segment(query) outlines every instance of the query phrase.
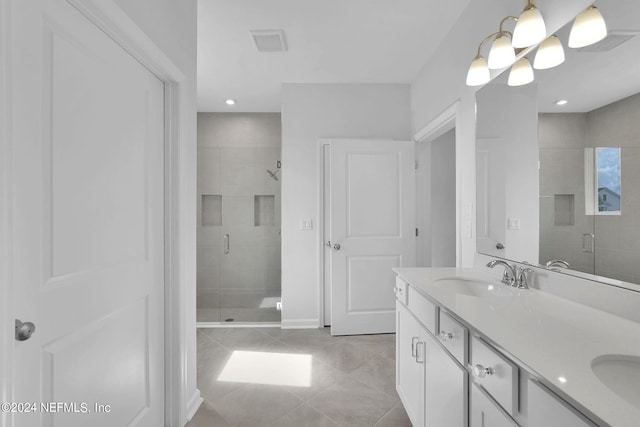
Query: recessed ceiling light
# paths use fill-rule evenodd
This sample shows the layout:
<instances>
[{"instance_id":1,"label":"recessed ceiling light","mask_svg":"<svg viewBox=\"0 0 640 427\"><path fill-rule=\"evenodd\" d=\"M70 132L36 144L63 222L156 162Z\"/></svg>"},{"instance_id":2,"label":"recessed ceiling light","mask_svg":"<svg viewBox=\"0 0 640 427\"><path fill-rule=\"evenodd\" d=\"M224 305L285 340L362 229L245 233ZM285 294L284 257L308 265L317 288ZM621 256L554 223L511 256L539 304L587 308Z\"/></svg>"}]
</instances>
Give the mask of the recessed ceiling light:
<instances>
[{"instance_id":1,"label":"recessed ceiling light","mask_svg":"<svg viewBox=\"0 0 640 427\"><path fill-rule=\"evenodd\" d=\"M236 101L233 99L226 99L225 102L227 105L232 106L236 104Z\"/></svg>"},{"instance_id":2,"label":"recessed ceiling light","mask_svg":"<svg viewBox=\"0 0 640 427\"><path fill-rule=\"evenodd\" d=\"M554 102L557 106L563 106L567 104L568 102L568 100L562 99L560 100L558 100Z\"/></svg>"},{"instance_id":3,"label":"recessed ceiling light","mask_svg":"<svg viewBox=\"0 0 640 427\"><path fill-rule=\"evenodd\" d=\"M562 383L566 383L567 381L568 380L564 377L558 377L558 380Z\"/></svg>"}]
</instances>

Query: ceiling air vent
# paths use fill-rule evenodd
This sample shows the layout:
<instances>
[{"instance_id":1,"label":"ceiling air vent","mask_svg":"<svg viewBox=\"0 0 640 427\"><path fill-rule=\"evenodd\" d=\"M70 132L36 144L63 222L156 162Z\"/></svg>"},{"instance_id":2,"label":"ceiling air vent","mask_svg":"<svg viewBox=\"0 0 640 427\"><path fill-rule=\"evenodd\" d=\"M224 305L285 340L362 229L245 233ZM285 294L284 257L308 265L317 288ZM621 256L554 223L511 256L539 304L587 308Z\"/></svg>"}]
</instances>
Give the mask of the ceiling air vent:
<instances>
[{"instance_id":1,"label":"ceiling air vent","mask_svg":"<svg viewBox=\"0 0 640 427\"><path fill-rule=\"evenodd\" d=\"M250 32L256 47L259 52L279 52L286 51L287 49L283 30L251 30Z\"/></svg>"},{"instance_id":2,"label":"ceiling air vent","mask_svg":"<svg viewBox=\"0 0 640 427\"><path fill-rule=\"evenodd\" d=\"M604 52L612 50L617 47L626 42L632 38L640 34L640 31L632 30L634 31L619 30L615 30L609 32L607 36L602 40L594 44L582 48L576 49L580 52Z\"/></svg>"}]
</instances>

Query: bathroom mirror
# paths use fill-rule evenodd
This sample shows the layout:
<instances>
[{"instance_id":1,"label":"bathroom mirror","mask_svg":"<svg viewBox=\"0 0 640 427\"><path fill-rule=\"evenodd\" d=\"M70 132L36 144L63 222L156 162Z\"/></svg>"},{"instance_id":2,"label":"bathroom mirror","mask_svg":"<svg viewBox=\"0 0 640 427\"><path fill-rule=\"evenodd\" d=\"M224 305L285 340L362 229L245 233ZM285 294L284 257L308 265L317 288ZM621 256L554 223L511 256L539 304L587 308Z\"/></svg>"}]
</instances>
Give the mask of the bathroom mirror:
<instances>
[{"instance_id":1,"label":"bathroom mirror","mask_svg":"<svg viewBox=\"0 0 640 427\"><path fill-rule=\"evenodd\" d=\"M476 237L478 252L496 257L542 265L554 260L565 260L571 268L567 269L561 264L549 267L567 273L604 281L614 280L640 284L640 77L640 21L640 1L622 0L618 2L600 2L598 6L607 22L610 36L597 44L578 50L566 47L571 23L557 33L564 45L566 61L558 67L547 70L535 70L535 83L519 87L506 86L507 71L477 93L477 230ZM532 63L536 51L528 55ZM567 100L566 105L556 105L561 100Z\"/></svg>"}]
</instances>

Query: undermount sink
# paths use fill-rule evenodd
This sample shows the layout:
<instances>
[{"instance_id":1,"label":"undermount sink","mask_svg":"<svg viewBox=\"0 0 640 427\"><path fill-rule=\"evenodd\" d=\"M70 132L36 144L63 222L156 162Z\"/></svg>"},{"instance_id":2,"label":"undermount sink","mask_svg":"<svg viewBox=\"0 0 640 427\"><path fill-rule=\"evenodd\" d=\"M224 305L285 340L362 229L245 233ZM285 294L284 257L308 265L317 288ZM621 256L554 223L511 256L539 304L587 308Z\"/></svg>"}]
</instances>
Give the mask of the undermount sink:
<instances>
[{"instance_id":1,"label":"undermount sink","mask_svg":"<svg viewBox=\"0 0 640 427\"><path fill-rule=\"evenodd\" d=\"M512 291L502 284L493 284L472 279L460 278L443 278L434 282L435 286L445 287L449 290L455 291L456 293L474 297L497 297L512 296Z\"/></svg>"},{"instance_id":2,"label":"undermount sink","mask_svg":"<svg viewBox=\"0 0 640 427\"><path fill-rule=\"evenodd\" d=\"M640 408L640 357L635 356L617 355L605 355L594 358L591 364L591 369L599 380L608 388L620 397L637 408Z\"/></svg>"}]
</instances>

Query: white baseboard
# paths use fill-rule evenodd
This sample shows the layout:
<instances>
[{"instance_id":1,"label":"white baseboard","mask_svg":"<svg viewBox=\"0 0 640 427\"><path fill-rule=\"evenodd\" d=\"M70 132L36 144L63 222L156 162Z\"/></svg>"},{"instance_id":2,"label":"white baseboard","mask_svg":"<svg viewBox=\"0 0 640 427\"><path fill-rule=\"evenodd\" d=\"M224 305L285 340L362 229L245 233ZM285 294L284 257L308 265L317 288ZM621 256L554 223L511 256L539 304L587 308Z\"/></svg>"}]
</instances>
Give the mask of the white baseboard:
<instances>
[{"instance_id":1,"label":"white baseboard","mask_svg":"<svg viewBox=\"0 0 640 427\"><path fill-rule=\"evenodd\" d=\"M317 317L312 319L295 319L287 320L283 319L281 322L281 329L316 329L320 328L320 321Z\"/></svg>"},{"instance_id":2,"label":"white baseboard","mask_svg":"<svg viewBox=\"0 0 640 427\"><path fill-rule=\"evenodd\" d=\"M187 409L186 415L187 417L187 421L190 421L198 410L204 400L201 396L200 390L196 388L192 395L187 404Z\"/></svg>"}]
</instances>

